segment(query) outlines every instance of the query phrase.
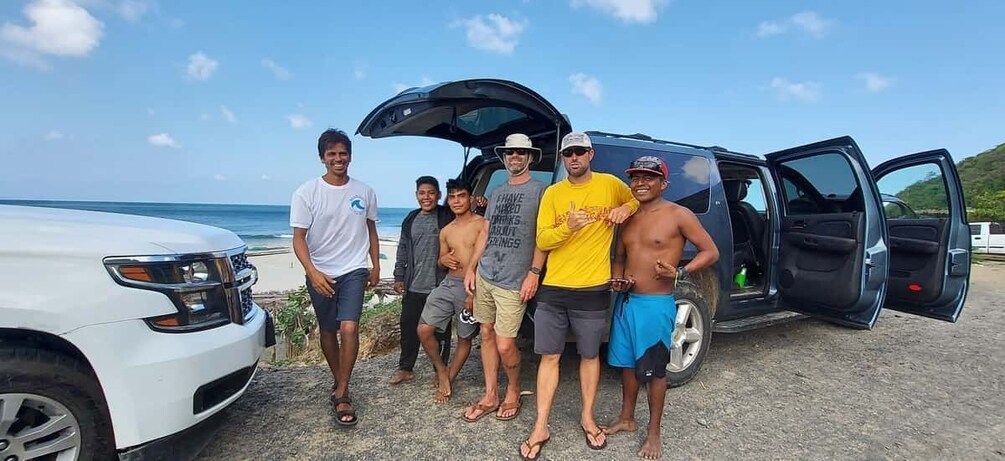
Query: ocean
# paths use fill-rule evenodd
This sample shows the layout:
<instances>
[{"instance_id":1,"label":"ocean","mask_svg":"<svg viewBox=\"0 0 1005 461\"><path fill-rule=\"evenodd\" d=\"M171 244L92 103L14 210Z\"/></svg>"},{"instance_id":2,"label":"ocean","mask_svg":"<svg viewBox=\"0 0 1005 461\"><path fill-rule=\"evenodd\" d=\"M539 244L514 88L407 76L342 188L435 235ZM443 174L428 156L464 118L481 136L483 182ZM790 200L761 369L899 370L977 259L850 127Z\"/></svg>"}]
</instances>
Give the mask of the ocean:
<instances>
[{"instance_id":1,"label":"ocean","mask_svg":"<svg viewBox=\"0 0 1005 461\"><path fill-rule=\"evenodd\" d=\"M290 206L286 205L238 205L124 202L56 201L30 200L0 200L0 204L62 208L129 214L165 218L186 221L220 227L234 232L246 242L250 249L260 249L292 246L292 230L289 225ZM411 208L379 208L377 229L380 239L397 239L400 234L401 223Z\"/></svg>"}]
</instances>

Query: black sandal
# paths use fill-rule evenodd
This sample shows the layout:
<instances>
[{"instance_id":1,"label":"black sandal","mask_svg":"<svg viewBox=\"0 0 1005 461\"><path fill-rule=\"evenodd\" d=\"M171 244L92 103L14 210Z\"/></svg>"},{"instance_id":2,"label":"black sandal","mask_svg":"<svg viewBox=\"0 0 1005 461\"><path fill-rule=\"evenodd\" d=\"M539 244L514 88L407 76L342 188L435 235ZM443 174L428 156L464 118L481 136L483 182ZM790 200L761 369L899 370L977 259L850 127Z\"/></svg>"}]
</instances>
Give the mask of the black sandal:
<instances>
[{"instance_id":1,"label":"black sandal","mask_svg":"<svg viewBox=\"0 0 1005 461\"><path fill-rule=\"evenodd\" d=\"M330 398L333 410L335 410L336 416L336 422L340 425L345 427L354 426L356 425L358 421L355 410L352 406L352 403L348 395L337 398L333 394ZM339 404L345 404L350 406L350 410L337 410ZM341 419L346 416L350 416L352 418L348 420Z\"/></svg>"}]
</instances>

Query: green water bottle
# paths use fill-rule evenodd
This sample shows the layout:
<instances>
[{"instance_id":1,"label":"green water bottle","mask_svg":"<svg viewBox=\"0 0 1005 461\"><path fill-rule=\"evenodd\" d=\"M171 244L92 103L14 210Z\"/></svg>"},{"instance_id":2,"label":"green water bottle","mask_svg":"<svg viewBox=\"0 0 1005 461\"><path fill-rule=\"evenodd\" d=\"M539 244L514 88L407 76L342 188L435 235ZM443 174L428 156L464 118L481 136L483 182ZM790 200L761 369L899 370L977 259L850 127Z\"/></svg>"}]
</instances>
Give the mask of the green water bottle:
<instances>
[{"instance_id":1,"label":"green water bottle","mask_svg":"<svg viewBox=\"0 0 1005 461\"><path fill-rule=\"evenodd\" d=\"M736 283L739 288L744 288L746 283L747 268L742 264L740 271L736 274L734 278L734 282Z\"/></svg>"}]
</instances>

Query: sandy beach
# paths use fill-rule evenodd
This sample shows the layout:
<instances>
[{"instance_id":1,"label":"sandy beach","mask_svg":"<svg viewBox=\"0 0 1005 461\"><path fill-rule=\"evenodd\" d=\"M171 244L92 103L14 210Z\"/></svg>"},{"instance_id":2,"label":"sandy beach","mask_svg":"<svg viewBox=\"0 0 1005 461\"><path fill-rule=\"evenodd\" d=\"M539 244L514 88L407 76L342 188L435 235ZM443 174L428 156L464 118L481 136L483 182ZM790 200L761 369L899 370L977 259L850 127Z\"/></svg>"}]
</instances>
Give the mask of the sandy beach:
<instances>
[{"instance_id":1,"label":"sandy beach","mask_svg":"<svg viewBox=\"0 0 1005 461\"><path fill-rule=\"evenodd\" d=\"M275 253L270 251L263 254L249 254L250 261L257 267L259 274L259 280L253 288L256 293L261 293L273 291L283 291L295 289L305 284L305 274L303 268L290 247L283 252ZM381 259L380 264L382 280L393 278L393 272L396 255L397 242L381 239L380 244Z\"/></svg>"}]
</instances>

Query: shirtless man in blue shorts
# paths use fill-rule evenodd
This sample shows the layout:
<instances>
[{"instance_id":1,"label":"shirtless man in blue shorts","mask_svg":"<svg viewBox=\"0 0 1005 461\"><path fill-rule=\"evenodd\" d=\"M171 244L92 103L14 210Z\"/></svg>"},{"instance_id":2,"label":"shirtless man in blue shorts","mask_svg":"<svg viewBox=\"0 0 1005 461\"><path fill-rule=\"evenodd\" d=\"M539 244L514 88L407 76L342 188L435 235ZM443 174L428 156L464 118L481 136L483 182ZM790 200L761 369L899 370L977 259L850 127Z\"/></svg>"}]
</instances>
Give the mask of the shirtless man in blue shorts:
<instances>
[{"instance_id":1,"label":"shirtless man in blue shorts","mask_svg":"<svg viewBox=\"0 0 1005 461\"><path fill-rule=\"evenodd\" d=\"M647 156L636 159L626 171L629 176L632 194L640 202L640 209L623 225L616 246L615 258L612 264L612 288L619 292L616 300L609 346L608 362L613 367L622 368L623 401L622 410L617 420L603 429L608 434L637 430L634 415L640 384L647 385L650 415L647 436L637 456L646 459L661 458L661 438L660 427L666 391L666 371L676 314L675 300L673 294L677 281L687 279L689 273L709 267L718 260L719 253L711 237L689 209L664 199L661 195L668 186L668 166L658 157ZM699 251L687 265L678 267L686 241L692 242Z\"/></svg>"}]
</instances>

